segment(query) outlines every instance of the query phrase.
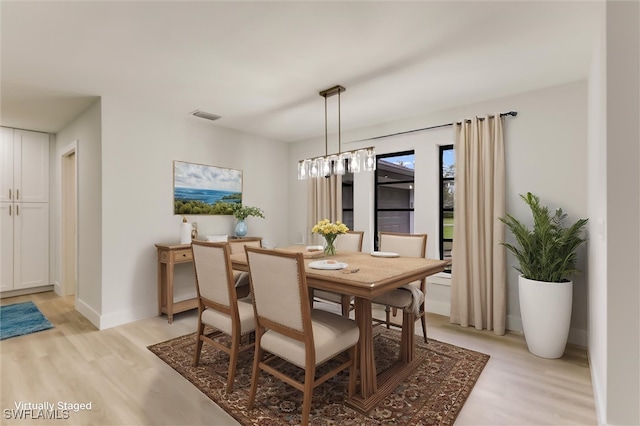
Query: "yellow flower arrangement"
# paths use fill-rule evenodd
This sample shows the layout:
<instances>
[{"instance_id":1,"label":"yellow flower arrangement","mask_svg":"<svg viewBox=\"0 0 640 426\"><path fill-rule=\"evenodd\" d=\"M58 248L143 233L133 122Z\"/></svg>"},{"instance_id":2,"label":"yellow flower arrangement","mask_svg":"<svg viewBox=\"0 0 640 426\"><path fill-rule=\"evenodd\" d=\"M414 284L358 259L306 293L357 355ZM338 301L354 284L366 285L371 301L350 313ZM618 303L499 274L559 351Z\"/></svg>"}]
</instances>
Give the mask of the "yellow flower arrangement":
<instances>
[{"instance_id":1,"label":"yellow flower arrangement","mask_svg":"<svg viewBox=\"0 0 640 426\"><path fill-rule=\"evenodd\" d=\"M326 242L324 249L325 255L333 255L337 252L334 244L337 235L341 234L345 234L349 229L345 224L340 221L336 221L335 223L331 222L327 219L325 219L320 221L312 227L312 232L323 236Z\"/></svg>"}]
</instances>

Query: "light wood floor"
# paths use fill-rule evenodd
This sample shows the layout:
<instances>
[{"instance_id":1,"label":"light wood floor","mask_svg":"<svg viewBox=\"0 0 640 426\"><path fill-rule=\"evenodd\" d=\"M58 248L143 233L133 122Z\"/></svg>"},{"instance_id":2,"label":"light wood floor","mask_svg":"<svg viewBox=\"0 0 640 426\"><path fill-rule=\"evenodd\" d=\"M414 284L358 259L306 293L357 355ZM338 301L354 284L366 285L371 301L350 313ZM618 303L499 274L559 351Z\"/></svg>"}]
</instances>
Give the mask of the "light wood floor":
<instances>
[{"instance_id":1,"label":"light wood floor","mask_svg":"<svg viewBox=\"0 0 640 426\"><path fill-rule=\"evenodd\" d=\"M1 300L2 305L32 300L56 327L50 330L1 341L1 424L41 425L233 425L237 423L188 382L148 350L146 346L196 331L196 311L178 314L170 326L165 316L150 318L99 332L73 308L74 297L61 298L50 292ZM428 334L432 338L489 354L491 358L456 421L456 425L597 425L589 368L585 350L569 347L563 358L556 360L541 359L528 352L523 337L516 332L499 337L490 332L450 325L447 317L428 315ZM22 420L7 419L6 411L21 401L36 403L91 403L91 410L72 412L67 420ZM421 327L416 323L416 332L421 333Z\"/></svg>"}]
</instances>

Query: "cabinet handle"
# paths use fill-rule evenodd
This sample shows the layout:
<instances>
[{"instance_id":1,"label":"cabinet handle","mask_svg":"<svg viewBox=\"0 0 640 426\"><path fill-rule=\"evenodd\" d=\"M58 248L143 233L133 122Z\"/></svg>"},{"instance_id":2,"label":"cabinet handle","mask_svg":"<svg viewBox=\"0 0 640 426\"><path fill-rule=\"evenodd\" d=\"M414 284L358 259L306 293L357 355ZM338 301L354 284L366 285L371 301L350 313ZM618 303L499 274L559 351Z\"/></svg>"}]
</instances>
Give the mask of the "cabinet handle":
<instances>
[{"instance_id":1,"label":"cabinet handle","mask_svg":"<svg viewBox=\"0 0 640 426\"><path fill-rule=\"evenodd\" d=\"M19 214L19 205L16 205L16 216L20 215Z\"/></svg>"},{"instance_id":2,"label":"cabinet handle","mask_svg":"<svg viewBox=\"0 0 640 426\"><path fill-rule=\"evenodd\" d=\"M19 189L16 189L16 200L19 200Z\"/></svg>"}]
</instances>

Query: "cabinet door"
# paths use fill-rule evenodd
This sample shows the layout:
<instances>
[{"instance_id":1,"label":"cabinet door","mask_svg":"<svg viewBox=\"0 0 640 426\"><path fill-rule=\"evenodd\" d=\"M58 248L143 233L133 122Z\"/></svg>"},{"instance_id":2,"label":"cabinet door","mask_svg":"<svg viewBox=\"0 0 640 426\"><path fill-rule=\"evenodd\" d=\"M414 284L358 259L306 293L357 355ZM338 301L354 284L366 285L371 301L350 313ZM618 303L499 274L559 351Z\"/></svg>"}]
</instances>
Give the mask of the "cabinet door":
<instances>
[{"instance_id":1,"label":"cabinet door","mask_svg":"<svg viewBox=\"0 0 640 426\"><path fill-rule=\"evenodd\" d=\"M14 286L13 275L14 260L13 241L13 237L14 205L10 203L0 203L0 291L13 290Z\"/></svg>"},{"instance_id":2,"label":"cabinet door","mask_svg":"<svg viewBox=\"0 0 640 426\"><path fill-rule=\"evenodd\" d=\"M14 195L13 190L14 185L13 178L13 168L14 149L13 138L14 130L9 128L1 127L0 148L0 202L13 202Z\"/></svg>"},{"instance_id":3,"label":"cabinet door","mask_svg":"<svg viewBox=\"0 0 640 426\"><path fill-rule=\"evenodd\" d=\"M14 199L15 202L48 202L49 198L49 134L15 129L14 132L14 188L16 192Z\"/></svg>"},{"instance_id":4,"label":"cabinet door","mask_svg":"<svg viewBox=\"0 0 640 426\"><path fill-rule=\"evenodd\" d=\"M49 285L49 226L48 203L23 203L15 205L16 211L14 217L14 289L19 289Z\"/></svg>"}]
</instances>

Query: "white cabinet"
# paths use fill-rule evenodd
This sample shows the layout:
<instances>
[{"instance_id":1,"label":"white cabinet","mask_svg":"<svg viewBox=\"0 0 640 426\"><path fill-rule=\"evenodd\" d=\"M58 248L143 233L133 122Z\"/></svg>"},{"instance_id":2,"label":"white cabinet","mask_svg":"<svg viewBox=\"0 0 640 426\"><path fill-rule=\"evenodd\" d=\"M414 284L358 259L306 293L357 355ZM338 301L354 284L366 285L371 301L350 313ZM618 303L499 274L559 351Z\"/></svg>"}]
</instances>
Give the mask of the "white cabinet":
<instances>
[{"instance_id":1,"label":"white cabinet","mask_svg":"<svg viewBox=\"0 0 640 426\"><path fill-rule=\"evenodd\" d=\"M8 291L49 285L49 208L48 203L0 203L0 212L2 216L0 220L0 291Z\"/></svg>"},{"instance_id":2,"label":"white cabinet","mask_svg":"<svg viewBox=\"0 0 640 426\"><path fill-rule=\"evenodd\" d=\"M14 264L14 253L13 248L14 234L13 215L14 205L10 203L0 203L0 291L13 290L14 286L13 274Z\"/></svg>"},{"instance_id":3,"label":"white cabinet","mask_svg":"<svg viewBox=\"0 0 640 426\"><path fill-rule=\"evenodd\" d=\"M6 128L2 127L0 146L0 292L49 285L49 206L48 202L49 192L49 134Z\"/></svg>"},{"instance_id":4,"label":"white cabinet","mask_svg":"<svg viewBox=\"0 0 640 426\"><path fill-rule=\"evenodd\" d=\"M2 127L0 146L0 202L49 202L49 135L45 133L13 129Z\"/></svg>"}]
</instances>

